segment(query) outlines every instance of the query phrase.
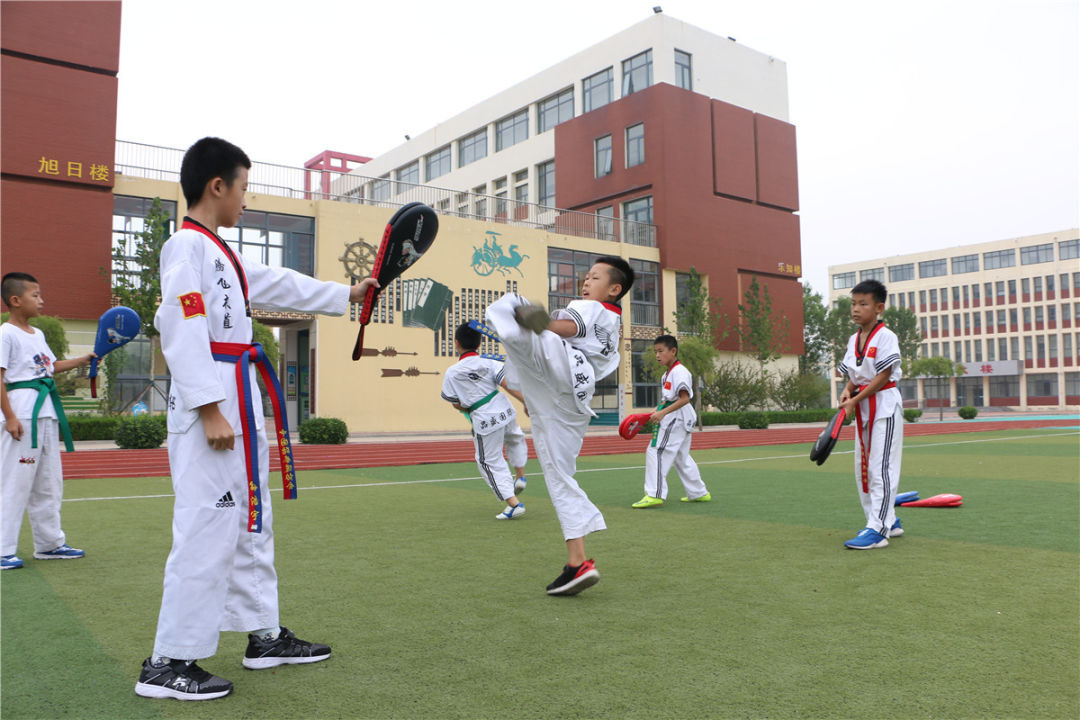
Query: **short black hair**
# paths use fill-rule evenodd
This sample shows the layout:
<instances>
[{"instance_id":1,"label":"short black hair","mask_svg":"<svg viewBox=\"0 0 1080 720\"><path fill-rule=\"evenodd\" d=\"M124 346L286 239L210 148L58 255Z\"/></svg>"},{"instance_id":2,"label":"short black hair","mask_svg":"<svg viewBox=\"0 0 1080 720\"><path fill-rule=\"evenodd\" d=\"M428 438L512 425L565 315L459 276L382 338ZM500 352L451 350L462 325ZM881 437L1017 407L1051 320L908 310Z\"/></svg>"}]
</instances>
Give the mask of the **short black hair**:
<instances>
[{"instance_id":1,"label":"short black hair","mask_svg":"<svg viewBox=\"0 0 1080 720\"><path fill-rule=\"evenodd\" d=\"M860 282L852 288L851 294L868 294L872 295L877 303L885 303L887 299L887 290L885 285L879 281L875 280L865 280Z\"/></svg>"},{"instance_id":2,"label":"short black hair","mask_svg":"<svg viewBox=\"0 0 1080 720\"><path fill-rule=\"evenodd\" d=\"M194 206L201 200L207 184L216 177L221 177L230 188L236 178L239 167L251 169L251 161L241 148L223 139L214 137L205 137L194 143L185 153L181 166L180 181L188 207Z\"/></svg>"},{"instance_id":3,"label":"short black hair","mask_svg":"<svg viewBox=\"0 0 1080 720\"><path fill-rule=\"evenodd\" d=\"M614 256L600 256L595 259L594 263L600 263L608 265L611 269L609 273L609 278L612 283L621 284L621 291L615 301L621 300L632 287L635 277L634 272L627 261L622 258Z\"/></svg>"},{"instance_id":4,"label":"short black hair","mask_svg":"<svg viewBox=\"0 0 1080 720\"><path fill-rule=\"evenodd\" d=\"M0 294L2 294L2 300L4 305L9 308L11 307L9 300L12 296L21 295L25 290L26 283L38 283L37 279L29 274L21 272L11 272L3 275L2 281L0 281Z\"/></svg>"},{"instance_id":5,"label":"short black hair","mask_svg":"<svg viewBox=\"0 0 1080 720\"><path fill-rule=\"evenodd\" d=\"M481 342L481 333L470 326L466 321L457 327L454 335L455 339L465 351L475 351L479 346Z\"/></svg>"},{"instance_id":6,"label":"short black hair","mask_svg":"<svg viewBox=\"0 0 1080 720\"><path fill-rule=\"evenodd\" d=\"M657 337L654 341L654 345L661 344L670 349L678 349L678 343L676 337L668 334L664 334Z\"/></svg>"}]
</instances>

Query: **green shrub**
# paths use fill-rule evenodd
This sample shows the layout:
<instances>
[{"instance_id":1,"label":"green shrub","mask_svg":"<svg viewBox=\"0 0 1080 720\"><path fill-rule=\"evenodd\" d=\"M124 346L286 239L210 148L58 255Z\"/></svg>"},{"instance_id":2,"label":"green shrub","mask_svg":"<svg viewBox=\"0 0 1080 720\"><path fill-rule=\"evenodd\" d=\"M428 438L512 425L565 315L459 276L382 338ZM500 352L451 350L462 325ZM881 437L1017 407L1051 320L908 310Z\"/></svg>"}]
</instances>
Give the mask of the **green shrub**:
<instances>
[{"instance_id":1,"label":"green shrub","mask_svg":"<svg viewBox=\"0 0 1080 720\"><path fill-rule=\"evenodd\" d=\"M974 418L977 416L978 412L976 408L972 406L964 406L960 408L959 407L958 412L959 416L963 419L969 420Z\"/></svg>"},{"instance_id":2,"label":"green shrub","mask_svg":"<svg viewBox=\"0 0 1080 720\"><path fill-rule=\"evenodd\" d=\"M115 416L78 415L72 414L67 416L73 439L78 440L111 440L115 438L116 425L120 418Z\"/></svg>"},{"instance_id":3,"label":"green shrub","mask_svg":"<svg viewBox=\"0 0 1080 720\"><path fill-rule=\"evenodd\" d=\"M922 409L912 408L907 408L903 410L903 414L906 421L916 423L923 413Z\"/></svg>"},{"instance_id":4,"label":"green shrub","mask_svg":"<svg viewBox=\"0 0 1080 720\"><path fill-rule=\"evenodd\" d=\"M740 429L767 429L769 425L769 413L748 411L740 414L737 424Z\"/></svg>"},{"instance_id":5,"label":"green shrub","mask_svg":"<svg viewBox=\"0 0 1080 720\"><path fill-rule=\"evenodd\" d=\"M347 442L348 436L348 430L344 421L336 418L313 418L303 422L299 426L299 438L301 443L310 444L342 444Z\"/></svg>"},{"instance_id":6,"label":"green shrub","mask_svg":"<svg viewBox=\"0 0 1080 720\"><path fill-rule=\"evenodd\" d=\"M158 448L167 436L166 419L164 415L157 416L141 415L132 417L120 417L116 419L115 441L118 446L125 449L137 449Z\"/></svg>"}]
</instances>

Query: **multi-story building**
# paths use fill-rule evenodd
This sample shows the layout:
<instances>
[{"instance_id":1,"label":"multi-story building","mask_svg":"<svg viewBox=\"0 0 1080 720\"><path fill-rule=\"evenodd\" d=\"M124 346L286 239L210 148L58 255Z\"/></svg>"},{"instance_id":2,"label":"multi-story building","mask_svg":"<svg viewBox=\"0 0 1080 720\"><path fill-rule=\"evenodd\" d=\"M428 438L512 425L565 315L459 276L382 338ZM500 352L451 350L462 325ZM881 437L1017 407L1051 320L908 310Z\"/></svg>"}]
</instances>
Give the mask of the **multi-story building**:
<instances>
[{"instance_id":1,"label":"multi-story building","mask_svg":"<svg viewBox=\"0 0 1080 720\"><path fill-rule=\"evenodd\" d=\"M590 235L659 248L660 265L637 268L645 274L636 295L679 294L680 279L692 266L702 274L734 323L743 295L755 277L769 291L775 316L788 319L784 364L793 364L802 350L801 259L794 127L788 121L786 66L783 61L659 13L532 76L373 159L334 183L334 192L372 203L397 203L420 196L416 185L432 184L459 192L438 199L434 207L442 213L488 218L554 230L587 222ZM642 344L662 326L674 324L669 317L634 316L635 338ZM731 332L720 348L739 351L737 333Z\"/></svg>"},{"instance_id":2,"label":"multi-story building","mask_svg":"<svg viewBox=\"0 0 1080 720\"><path fill-rule=\"evenodd\" d=\"M877 279L888 287L888 307L907 307L916 314L923 339L920 356L945 357L963 365L965 373L943 387L940 382L920 379L901 383L906 401L935 406L1063 407L1080 405L1080 230L1075 229L831 266L831 304L862 280Z\"/></svg>"}]
</instances>

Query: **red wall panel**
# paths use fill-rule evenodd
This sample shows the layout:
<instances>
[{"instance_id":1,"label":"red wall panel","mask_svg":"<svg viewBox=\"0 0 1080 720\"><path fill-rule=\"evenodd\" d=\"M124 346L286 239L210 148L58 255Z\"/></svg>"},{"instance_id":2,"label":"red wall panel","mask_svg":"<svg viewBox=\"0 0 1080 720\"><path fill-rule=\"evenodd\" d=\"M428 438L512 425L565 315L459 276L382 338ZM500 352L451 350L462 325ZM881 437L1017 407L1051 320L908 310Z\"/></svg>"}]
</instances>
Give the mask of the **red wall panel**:
<instances>
[{"instance_id":1,"label":"red wall panel","mask_svg":"<svg viewBox=\"0 0 1080 720\"><path fill-rule=\"evenodd\" d=\"M757 178L755 152L755 134L754 113L746 109L716 100L711 100L714 185L714 192L753 201L757 196Z\"/></svg>"},{"instance_id":2,"label":"red wall panel","mask_svg":"<svg viewBox=\"0 0 1080 720\"><path fill-rule=\"evenodd\" d=\"M3 2L0 6L0 40L4 49L44 58L91 67L113 73L118 72L121 19L121 1L107 2L44 1L32 2Z\"/></svg>"},{"instance_id":3,"label":"red wall panel","mask_svg":"<svg viewBox=\"0 0 1080 720\"><path fill-rule=\"evenodd\" d=\"M65 318L95 319L110 306L112 194L110 189L83 187L45 181L5 177L0 183L0 214L3 218L3 242L0 246L0 265L4 272L20 271L32 274L40 281L45 302L44 313Z\"/></svg>"},{"instance_id":4,"label":"red wall panel","mask_svg":"<svg viewBox=\"0 0 1080 720\"><path fill-rule=\"evenodd\" d=\"M793 211L798 211L798 195L795 129L793 125L761 114L755 114L758 180L758 201Z\"/></svg>"}]
</instances>

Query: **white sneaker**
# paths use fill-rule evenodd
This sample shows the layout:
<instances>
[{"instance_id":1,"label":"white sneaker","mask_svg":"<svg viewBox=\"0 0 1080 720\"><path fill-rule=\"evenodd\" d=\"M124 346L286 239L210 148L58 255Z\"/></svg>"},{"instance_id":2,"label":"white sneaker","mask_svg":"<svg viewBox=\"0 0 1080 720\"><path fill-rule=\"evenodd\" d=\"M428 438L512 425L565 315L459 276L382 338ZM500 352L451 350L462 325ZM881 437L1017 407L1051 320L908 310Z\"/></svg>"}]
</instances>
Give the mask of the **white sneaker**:
<instances>
[{"instance_id":1,"label":"white sneaker","mask_svg":"<svg viewBox=\"0 0 1080 720\"><path fill-rule=\"evenodd\" d=\"M527 481L525 477L521 476L516 479L515 484L515 494L521 493L525 491L527 486Z\"/></svg>"},{"instance_id":2,"label":"white sneaker","mask_svg":"<svg viewBox=\"0 0 1080 720\"><path fill-rule=\"evenodd\" d=\"M512 508L508 505L504 510L504 511L496 515L496 520L507 520L522 516L526 511L524 504L520 503L518 505Z\"/></svg>"}]
</instances>

